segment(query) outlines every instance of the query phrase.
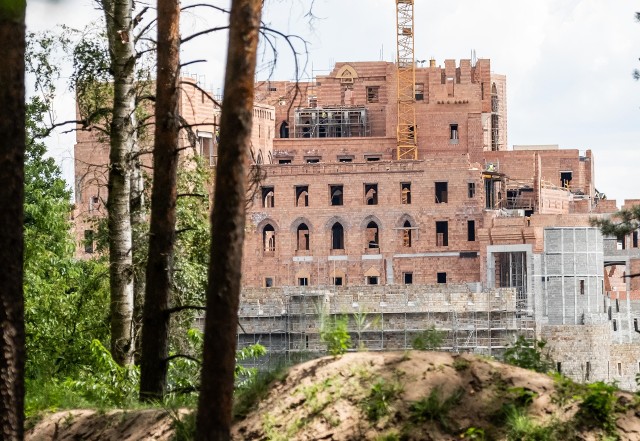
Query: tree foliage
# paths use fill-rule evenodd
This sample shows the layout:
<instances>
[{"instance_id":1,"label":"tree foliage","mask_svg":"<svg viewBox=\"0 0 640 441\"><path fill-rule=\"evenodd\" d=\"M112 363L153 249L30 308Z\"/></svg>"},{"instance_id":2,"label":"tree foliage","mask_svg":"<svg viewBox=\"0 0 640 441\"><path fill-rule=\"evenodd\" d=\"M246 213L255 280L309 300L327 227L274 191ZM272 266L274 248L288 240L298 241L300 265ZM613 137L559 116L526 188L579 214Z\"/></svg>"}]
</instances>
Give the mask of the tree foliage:
<instances>
[{"instance_id":1,"label":"tree foliage","mask_svg":"<svg viewBox=\"0 0 640 441\"><path fill-rule=\"evenodd\" d=\"M594 218L590 219L591 225L599 227L603 235L614 236L620 238L640 228L640 205L636 205L628 209L621 210L617 212L609 219L599 218Z\"/></svg>"}]
</instances>

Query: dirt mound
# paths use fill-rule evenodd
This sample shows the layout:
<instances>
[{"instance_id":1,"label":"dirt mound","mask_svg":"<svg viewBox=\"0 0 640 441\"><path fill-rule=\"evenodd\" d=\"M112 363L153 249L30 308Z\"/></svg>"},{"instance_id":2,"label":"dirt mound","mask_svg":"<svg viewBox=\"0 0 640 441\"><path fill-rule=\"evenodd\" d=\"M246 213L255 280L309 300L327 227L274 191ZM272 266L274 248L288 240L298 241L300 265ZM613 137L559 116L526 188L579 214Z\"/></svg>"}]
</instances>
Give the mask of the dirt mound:
<instances>
[{"instance_id":1,"label":"dirt mound","mask_svg":"<svg viewBox=\"0 0 640 441\"><path fill-rule=\"evenodd\" d=\"M604 437L606 432L579 412L579 401L573 396L574 388L581 388L569 382L559 384L551 377L475 356L416 351L404 353L351 353L338 358L328 357L311 361L292 368L285 379L273 385L268 396L258 404L255 410L234 426L234 440L413 440L506 439L508 429L512 439L596 440ZM618 393L616 418L609 431L616 430L622 440L640 440L640 414L630 393Z\"/></svg>"},{"instance_id":2,"label":"dirt mound","mask_svg":"<svg viewBox=\"0 0 640 441\"><path fill-rule=\"evenodd\" d=\"M106 413L93 410L72 410L54 413L41 420L38 424L27 432L25 437L27 441L68 441L89 440L112 441L135 441L139 440L160 441L170 441L173 436L173 420L165 410L110 411Z\"/></svg>"},{"instance_id":3,"label":"dirt mound","mask_svg":"<svg viewBox=\"0 0 640 441\"><path fill-rule=\"evenodd\" d=\"M640 413L637 397L630 393L593 390L561 378L557 379L480 357L444 353L413 351L402 353L353 353L338 357L320 358L291 368L283 379L272 384L267 394L247 416L234 424L233 435L235 440L287 441L292 440L375 440L379 441L410 440L574 440L591 441L611 439L640 441ZM89 440L112 441L139 440L171 440L173 419L163 410L118 411L104 413L86 410L57 412L41 420L27 435L26 440ZM592 413L580 410L590 392ZM619 438L606 436L615 432Z\"/></svg>"}]
</instances>

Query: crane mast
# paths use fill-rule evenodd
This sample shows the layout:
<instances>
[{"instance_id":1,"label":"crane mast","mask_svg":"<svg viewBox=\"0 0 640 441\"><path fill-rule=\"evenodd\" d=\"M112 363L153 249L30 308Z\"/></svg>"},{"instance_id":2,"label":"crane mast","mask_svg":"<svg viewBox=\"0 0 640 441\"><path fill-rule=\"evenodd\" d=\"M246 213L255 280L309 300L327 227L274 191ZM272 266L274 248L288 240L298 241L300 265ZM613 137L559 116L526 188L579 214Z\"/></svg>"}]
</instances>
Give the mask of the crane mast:
<instances>
[{"instance_id":1,"label":"crane mast","mask_svg":"<svg viewBox=\"0 0 640 441\"><path fill-rule=\"evenodd\" d=\"M414 0L396 0L397 26L397 99L398 109L397 132L397 160L418 160L417 133L415 110L415 71L414 48L414 21L413 14Z\"/></svg>"}]
</instances>

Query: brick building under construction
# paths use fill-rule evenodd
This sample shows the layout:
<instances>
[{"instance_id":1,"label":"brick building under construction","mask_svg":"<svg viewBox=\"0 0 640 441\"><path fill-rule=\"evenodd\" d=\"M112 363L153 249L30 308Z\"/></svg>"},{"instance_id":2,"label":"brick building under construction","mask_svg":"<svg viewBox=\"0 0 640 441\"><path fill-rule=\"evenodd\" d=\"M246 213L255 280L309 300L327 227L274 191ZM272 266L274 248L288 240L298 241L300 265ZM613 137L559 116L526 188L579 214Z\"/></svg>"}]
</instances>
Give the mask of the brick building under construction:
<instances>
[{"instance_id":1,"label":"brick building under construction","mask_svg":"<svg viewBox=\"0 0 640 441\"><path fill-rule=\"evenodd\" d=\"M594 187L594 159L590 151L566 150L553 146L507 146L506 76L492 73L489 59L478 59L417 67L414 61L337 63L331 72L306 83L271 81L257 83L252 144L255 167L260 167L264 176L247 215L239 335L240 346L260 341L273 353L315 352L323 348L319 335L322 320L335 315L347 316L353 341L369 350L408 349L417 334L432 327L445 332L444 349L499 355L519 335L546 339L558 370L579 381L616 380L624 388L635 389L635 376L640 370L640 279L625 276L640 272L640 256L637 231L625 238L605 238L588 222L591 217L612 215L617 203L603 198ZM106 156L106 146L80 131L76 148L77 227L81 237L91 236L85 219L94 214L104 199L105 176L87 166ZM183 90L182 111L188 121L200 124L197 150L215 167L217 110L196 90ZM407 66L411 67L410 104L402 101L403 78Z\"/></svg>"}]
</instances>

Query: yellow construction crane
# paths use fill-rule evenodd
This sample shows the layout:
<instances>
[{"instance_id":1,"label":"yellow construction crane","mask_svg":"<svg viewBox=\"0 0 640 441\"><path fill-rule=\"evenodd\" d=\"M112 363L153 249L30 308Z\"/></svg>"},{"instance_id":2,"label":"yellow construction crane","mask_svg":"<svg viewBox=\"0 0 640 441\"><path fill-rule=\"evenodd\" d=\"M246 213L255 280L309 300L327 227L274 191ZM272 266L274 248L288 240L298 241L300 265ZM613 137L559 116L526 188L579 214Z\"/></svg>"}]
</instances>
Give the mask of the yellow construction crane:
<instances>
[{"instance_id":1,"label":"yellow construction crane","mask_svg":"<svg viewBox=\"0 0 640 441\"><path fill-rule=\"evenodd\" d=\"M417 131L415 113L415 71L414 48L414 21L413 14L414 0L396 0L397 24L397 100L398 108L397 143L397 160L414 160L418 159L417 139L418 135Z\"/></svg>"}]
</instances>

